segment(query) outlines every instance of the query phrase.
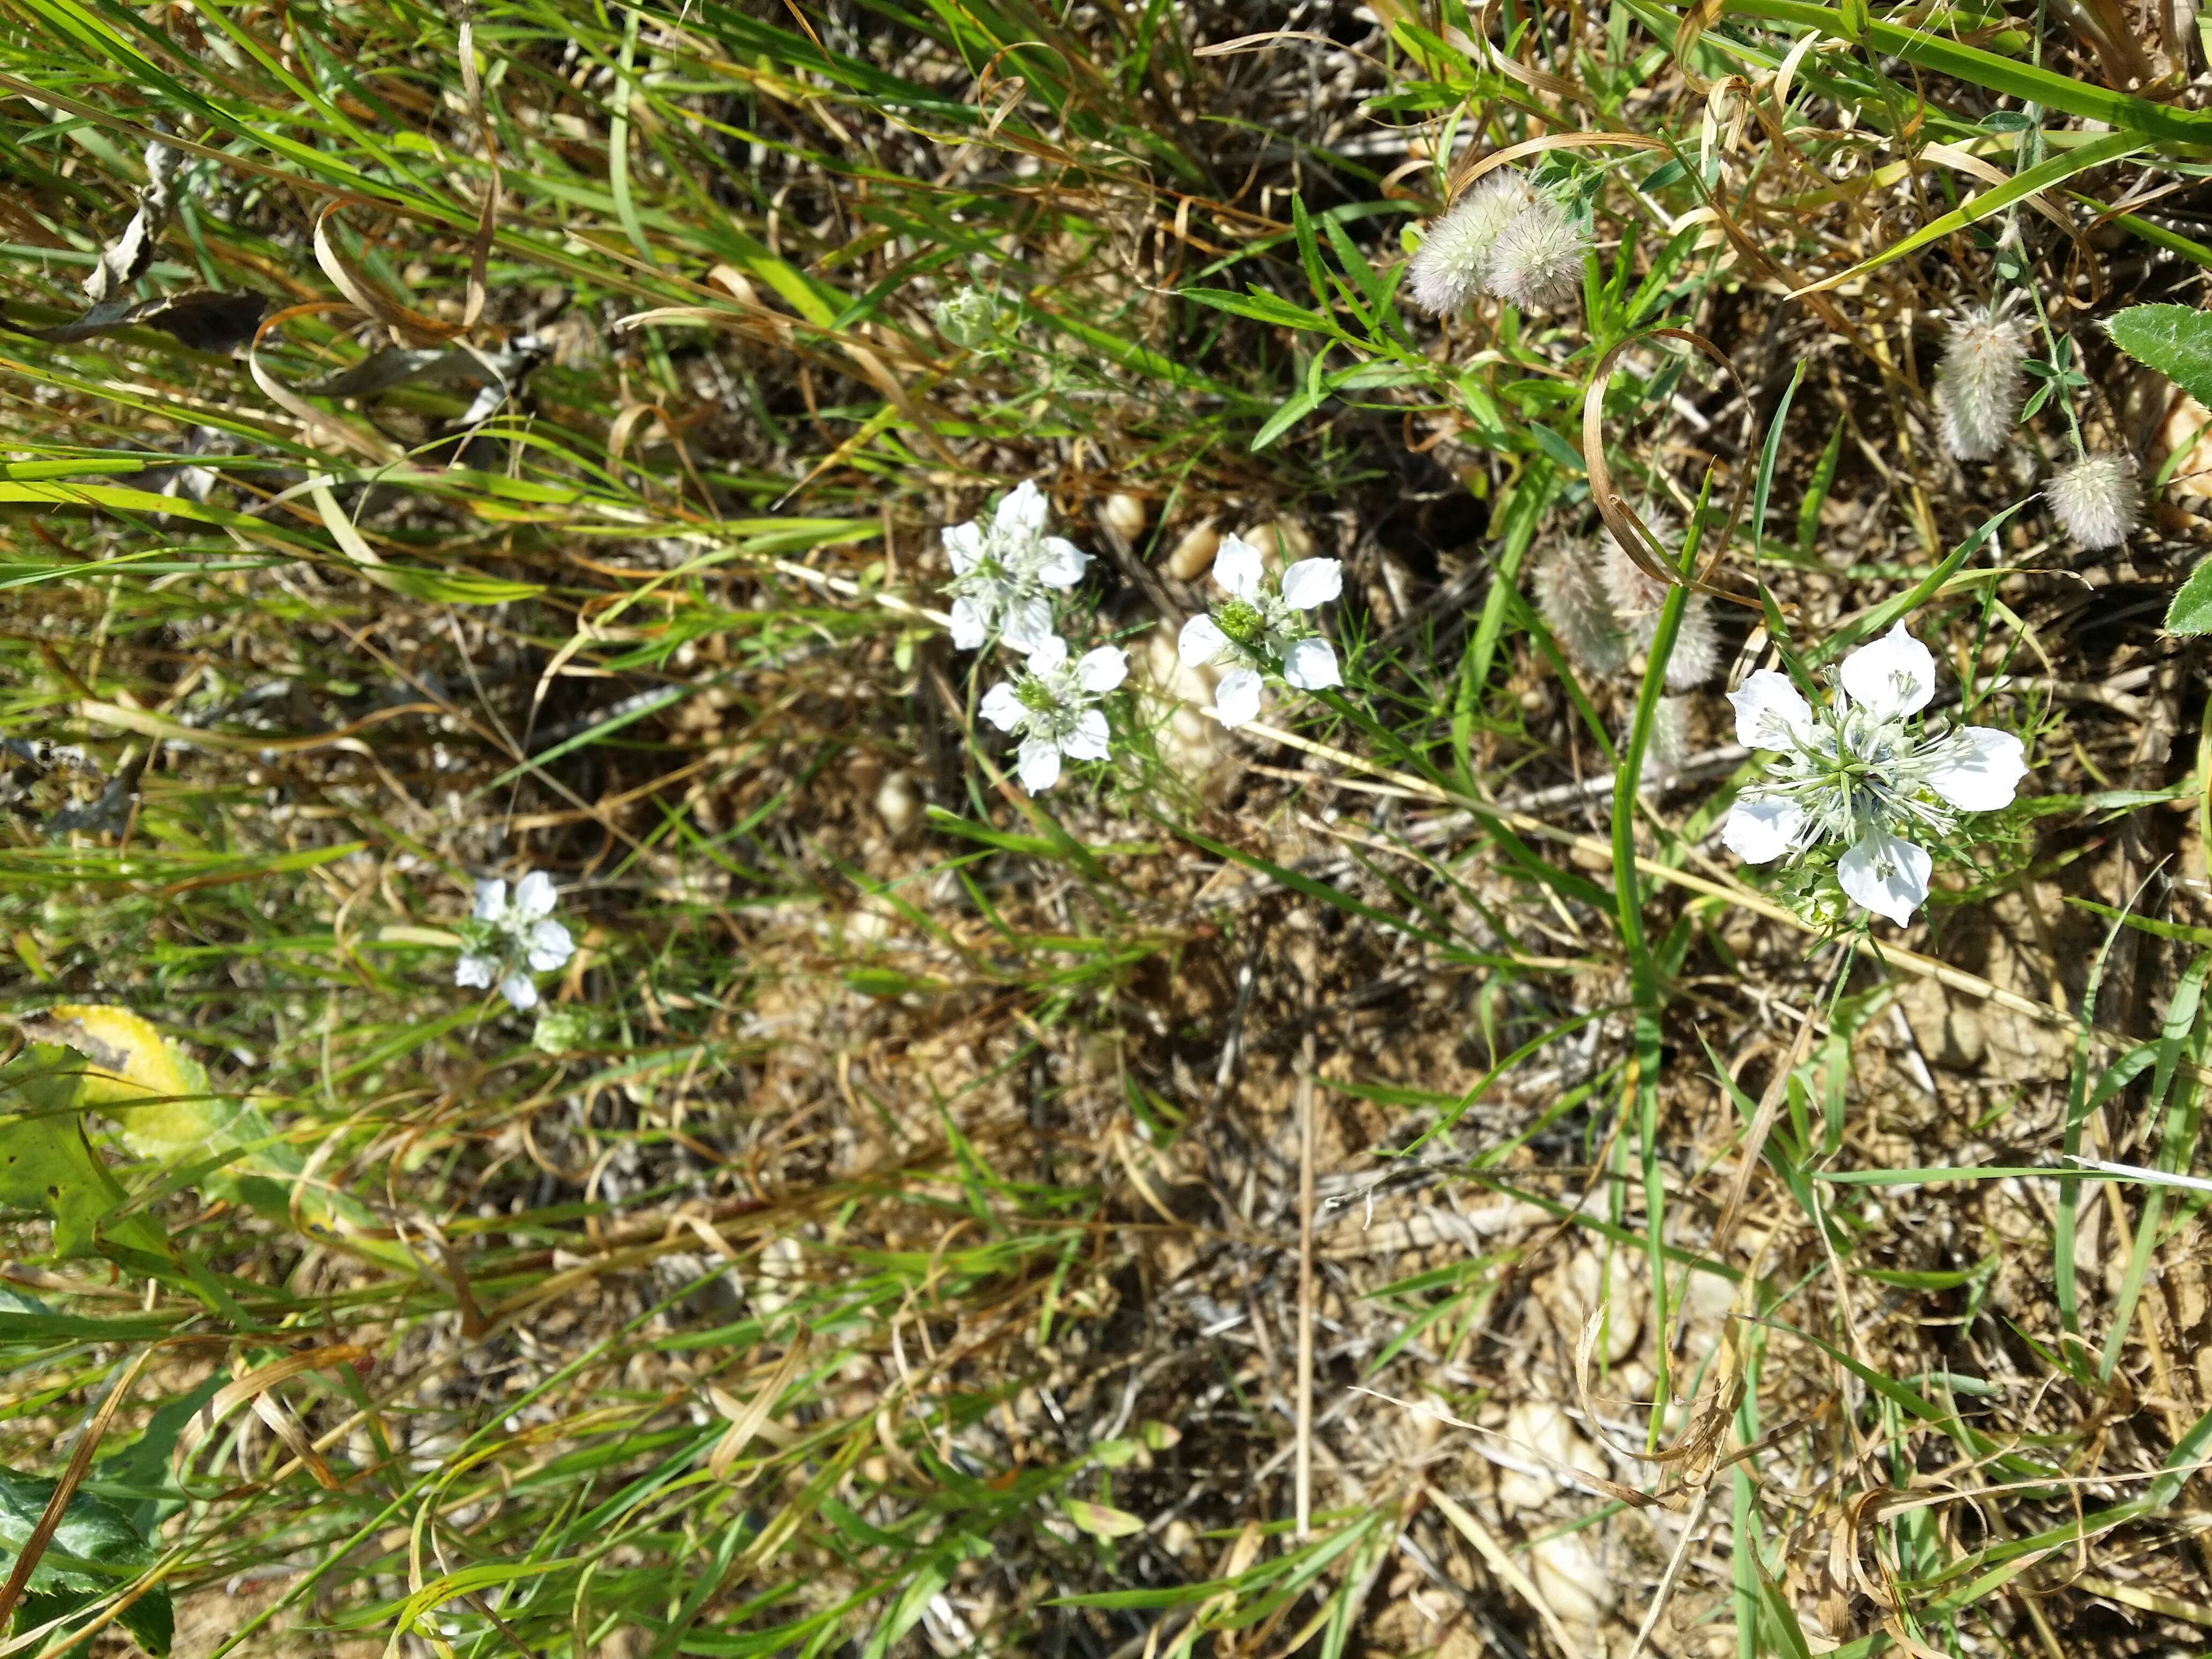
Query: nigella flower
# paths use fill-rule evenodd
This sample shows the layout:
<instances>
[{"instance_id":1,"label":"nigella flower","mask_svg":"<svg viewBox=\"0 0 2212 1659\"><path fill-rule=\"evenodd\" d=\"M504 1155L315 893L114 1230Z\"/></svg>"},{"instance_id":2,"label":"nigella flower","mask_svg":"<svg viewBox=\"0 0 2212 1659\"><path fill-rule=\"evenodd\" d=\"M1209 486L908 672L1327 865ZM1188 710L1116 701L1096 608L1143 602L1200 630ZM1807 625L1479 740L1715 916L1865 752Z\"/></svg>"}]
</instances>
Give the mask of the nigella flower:
<instances>
[{"instance_id":1,"label":"nigella flower","mask_svg":"<svg viewBox=\"0 0 2212 1659\"><path fill-rule=\"evenodd\" d=\"M568 928L550 917L556 898L551 878L541 872L529 872L517 882L511 902L503 879L478 879L472 915L459 928L466 948L456 965L455 983L464 988L497 988L517 1011L536 1006L539 996L531 973L556 970L568 961L575 949Z\"/></svg>"},{"instance_id":2,"label":"nigella flower","mask_svg":"<svg viewBox=\"0 0 2212 1659\"><path fill-rule=\"evenodd\" d=\"M2006 314L2002 301L1984 307L1967 307L1951 325L1947 348L1937 371L1937 395L1943 443L1954 458L1979 460L1996 453L2015 424L2025 390L2024 362L2030 332L2026 320Z\"/></svg>"},{"instance_id":3,"label":"nigella flower","mask_svg":"<svg viewBox=\"0 0 2212 1659\"><path fill-rule=\"evenodd\" d=\"M1030 651L1021 678L994 685L981 702L981 713L1003 731L1021 732L1017 769L1023 787L1034 795L1052 788L1060 775L1062 757L1101 761L1109 757L1109 727L1104 713L1095 706L1101 697L1121 685L1128 672L1126 653L1113 646L1095 648L1071 665L1066 643L1055 635L1048 635Z\"/></svg>"},{"instance_id":4,"label":"nigella flower","mask_svg":"<svg viewBox=\"0 0 2212 1659\"><path fill-rule=\"evenodd\" d=\"M1482 287L1492 251L1505 227L1537 198L1523 174L1508 166L1485 174L1431 227L1411 258L1408 273L1412 297L1424 310L1440 316L1462 310Z\"/></svg>"},{"instance_id":5,"label":"nigella flower","mask_svg":"<svg viewBox=\"0 0 2212 1659\"><path fill-rule=\"evenodd\" d=\"M1049 505L1035 483L1025 480L1001 500L988 527L981 519L944 530L943 539L955 574L945 591L952 596L951 629L954 646L962 649L979 649L994 634L1016 650L1030 651L1054 634L1052 592L1072 590L1083 576L1089 557L1067 539L1043 535Z\"/></svg>"},{"instance_id":6,"label":"nigella flower","mask_svg":"<svg viewBox=\"0 0 2212 1659\"><path fill-rule=\"evenodd\" d=\"M1309 558L1288 566L1278 584L1267 576L1258 549L1232 535L1223 541L1212 566L1213 578L1231 596L1211 611L1190 617L1178 638L1179 655L1185 665L1234 665L1217 685L1214 713L1224 726L1239 726L1257 716L1265 673L1276 672L1295 688L1317 690L1342 684L1334 652L1304 614L1340 596L1342 584L1341 565L1333 558Z\"/></svg>"},{"instance_id":7,"label":"nigella flower","mask_svg":"<svg viewBox=\"0 0 2212 1659\"><path fill-rule=\"evenodd\" d=\"M1607 531L1603 533L1598 574L1628 641L1638 651L1648 650L1656 635L1660 611L1672 586L1644 571ZM1666 685L1675 693L1690 690L1709 680L1719 665L1720 645L1711 598L1703 592L1692 592L1686 604L1666 668ZM1655 526L1656 538L1670 559L1679 538L1663 519Z\"/></svg>"},{"instance_id":8,"label":"nigella flower","mask_svg":"<svg viewBox=\"0 0 2212 1659\"><path fill-rule=\"evenodd\" d=\"M1540 194L1500 230L1491 249L1485 273L1485 285L1491 293L1526 310L1554 310L1570 302L1580 282L1590 238L1563 204L1548 196Z\"/></svg>"},{"instance_id":9,"label":"nigella flower","mask_svg":"<svg viewBox=\"0 0 2212 1659\"><path fill-rule=\"evenodd\" d=\"M1935 690L1934 656L1899 623L1886 635L1850 653L1840 665L1832 702L1815 710L1779 672L1757 672L1732 694L1740 742L1782 757L1768 781L1744 790L1723 825L1723 840L1748 863L1763 864L1837 844L1844 847L1834 870L1844 893L1858 904L1903 926L1928 896L1933 860L1923 842L1948 837L1963 813L1998 810L2010 803L2027 768L2020 737L1973 725L1928 733L1916 720Z\"/></svg>"},{"instance_id":10,"label":"nigella flower","mask_svg":"<svg viewBox=\"0 0 2212 1659\"><path fill-rule=\"evenodd\" d=\"M2133 461L2120 453L2101 453L2086 457L2054 471L2044 494L2064 529L2085 549L2096 550L2119 545L2136 527L2142 508Z\"/></svg>"}]
</instances>

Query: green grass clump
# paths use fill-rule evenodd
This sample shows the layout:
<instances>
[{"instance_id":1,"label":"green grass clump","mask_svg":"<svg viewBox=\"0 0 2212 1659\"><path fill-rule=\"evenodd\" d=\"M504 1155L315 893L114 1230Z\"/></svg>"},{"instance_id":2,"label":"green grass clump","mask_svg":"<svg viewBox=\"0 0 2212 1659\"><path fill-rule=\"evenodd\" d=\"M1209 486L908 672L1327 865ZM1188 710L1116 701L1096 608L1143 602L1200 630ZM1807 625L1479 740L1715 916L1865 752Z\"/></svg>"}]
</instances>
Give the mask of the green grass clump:
<instances>
[{"instance_id":1,"label":"green grass clump","mask_svg":"<svg viewBox=\"0 0 2212 1659\"><path fill-rule=\"evenodd\" d=\"M1630 1653L2181 1653L2202 1645L2212 1316L2196 1161L2212 945L2204 674L2159 619L2201 548L2197 408L2114 350L2100 325L2123 299L2202 308L2200 41L2125 13L1619 1L1598 9L965 5L172 4L0 0L0 806L10 1049L0 1066L0 1616L19 1651L671 1655ZM2016 734L2033 769L2010 806L1944 817L1932 890L1909 931L1869 920L1830 876L1842 848L1747 867L1721 838L1765 777L1723 694L1767 670L1825 699L1841 662L1900 623L1933 651L1936 719ZM1946 319L2016 315L2025 406L1988 459L1944 452ZM2140 462L2150 517L2114 547L2081 547L2039 491L2085 452ZM1451 281L1407 282L1427 229L1474 189L1540 217L1460 245ZM977 594L1040 605L1069 661L965 635ZM549 876L554 908L475 914L477 881ZM1046 520L967 544L1030 481Z\"/></svg>"}]
</instances>

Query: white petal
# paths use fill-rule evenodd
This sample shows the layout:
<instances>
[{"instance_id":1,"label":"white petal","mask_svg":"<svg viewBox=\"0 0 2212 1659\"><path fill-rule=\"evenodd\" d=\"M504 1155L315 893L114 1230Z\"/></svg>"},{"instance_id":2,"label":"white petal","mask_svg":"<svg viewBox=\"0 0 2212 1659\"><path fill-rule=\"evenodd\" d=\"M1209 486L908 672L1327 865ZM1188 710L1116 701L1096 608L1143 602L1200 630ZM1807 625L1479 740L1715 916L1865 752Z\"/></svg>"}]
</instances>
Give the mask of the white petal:
<instances>
[{"instance_id":1,"label":"white petal","mask_svg":"<svg viewBox=\"0 0 2212 1659\"><path fill-rule=\"evenodd\" d=\"M1086 653L1079 662L1076 668L1077 683L1086 691L1102 695L1117 689L1127 677L1127 660L1126 653L1118 647L1109 646L1096 648Z\"/></svg>"},{"instance_id":2,"label":"white petal","mask_svg":"<svg viewBox=\"0 0 2212 1659\"><path fill-rule=\"evenodd\" d=\"M1033 795L1049 790L1057 781L1061 769L1060 749L1048 738L1033 738L1024 742L1018 753L1018 775L1024 787Z\"/></svg>"},{"instance_id":3,"label":"white petal","mask_svg":"<svg viewBox=\"0 0 2212 1659\"><path fill-rule=\"evenodd\" d=\"M1808 740L1814 731L1812 709L1784 673L1765 669L1748 676L1741 689L1728 695L1735 709L1738 741L1747 747L1784 750Z\"/></svg>"},{"instance_id":4,"label":"white petal","mask_svg":"<svg viewBox=\"0 0 2212 1659\"><path fill-rule=\"evenodd\" d=\"M514 908L517 925L527 923L549 915L556 906L556 896L553 881L545 872L533 871L525 873L516 885Z\"/></svg>"},{"instance_id":5,"label":"white petal","mask_svg":"<svg viewBox=\"0 0 2212 1659\"><path fill-rule=\"evenodd\" d=\"M1838 876L1844 891L1858 904L1903 927L1928 896L1932 859L1924 849L1884 832L1876 831L1848 850L1838 862Z\"/></svg>"},{"instance_id":6,"label":"white petal","mask_svg":"<svg viewBox=\"0 0 2212 1659\"><path fill-rule=\"evenodd\" d=\"M506 907L506 884L501 878L476 880L473 915L476 921L497 923L504 913Z\"/></svg>"},{"instance_id":7,"label":"white petal","mask_svg":"<svg viewBox=\"0 0 2212 1659\"><path fill-rule=\"evenodd\" d=\"M1316 637L1300 640L1291 645L1284 658L1284 678L1291 686L1307 690L1321 690L1342 684L1334 649L1326 640Z\"/></svg>"},{"instance_id":8,"label":"white petal","mask_svg":"<svg viewBox=\"0 0 2212 1659\"><path fill-rule=\"evenodd\" d=\"M1069 757L1085 760L1103 760L1109 757L1110 732L1107 720L1102 711L1087 710L1079 716L1074 730L1060 742L1060 749Z\"/></svg>"},{"instance_id":9,"label":"white petal","mask_svg":"<svg viewBox=\"0 0 2212 1659\"><path fill-rule=\"evenodd\" d=\"M532 981L523 972L518 970L510 974L500 982L499 989L513 1007L519 1011L526 1011L535 1006L538 1000L538 993Z\"/></svg>"},{"instance_id":10,"label":"white petal","mask_svg":"<svg viewBox=\"0 0 2212 1659\"><path fill-rule=\"evenodd\" d=\"M1281 586L1282 599L1291 609L1305 611L1340 598L1342 589L1342 574L1340 562L1332 558L1310 558L1293 563L1284 573Z\"/></svg>"},{"instance_id":11,"label":"white petal","mask_svg":"<svg viewBox=\"0 0 2212 1659\"><path fill-rule=\"evenodd\" d=\"M1042 676L1054 672L1064 666L1067 659L1067 647L1065 641L1054 635L1048 634L1030 646L1027 665L1031 674Z\"/></svg>"},{"instance_id":12,"label":"white petal","mask_svg":"<svg viewBox=\"0 0 2212 1659\"><path fill-rule=\"evenodd\" d=\"M1036 566L1037 580L1048 587L1062 590L1072 589L1081 580L1089 562L1089 556L1067 540L1059 538L1045 538L1042 544L1042 555Z\"/></svg>"},{"instance_id":13,"label":"white petal","mask_svg":"<svg viewBox=\"0 0 2212 1659\"><path fill-rule=\"evenodd\" d=\"M1002 498L995 512L994 525L1000 532L1012 536L1031 537L1042 530L1048 514L1048 502L1033 481L1024 481Z\"/></svg>"},{"instance_id":14,"label":"white petal","mask_svg":"<svg viewBox=\"0 0 2212 1659\"><path fill-rule=\"evenodd\" d=\"M964 596L955 599L951 610L951 638L956 649L970 650L981 648L988 638L989 617L987 608L973 597Z\"/></svg>"},{"instance_id":15,"label":"white petal","mask_svg":"<svg viewBox=\"0 0 2212 1659\"><path fill-rule=\"evenodd\" d=\"M1794 850L1806 820L1801 806L1786 796L1746 794L1734 804L1723 827L1723 843L1747 864L1765 864Z\"/></svg>"},{"instance_id":16,"label":"white petal","mask_svg":"<svg viewBox=\"0 0 2212 1659\"><path fill-rule=\"evenodd\" d=\"M529 939L528 960L531 967L538 971L551 971L563 966L574 954L574 947L569 931L561 922L549 919L538 921L532 928Z\"/></svg>"},{"instance_id":17,"label":"white petal","mask_svg":"<svg viewBox=\"0 0 2212 1659\"><path fill-rule=\"evenodd\" d=\"M1261 675L1249 668L1237 668L1224 675L1217 686L1214 714L1224 728L1239 726L1255 719L1260 709L1263 682Z\"/></svg>"},{"instance_id":18,"label":"white petal","mask_svg":"<svg viewBox=\"0 0 2212 1659\"><path fill-rule=\"evenodd\" d=\"M1013 685L1008 682L1000 682L987 691L980 703L980 714L1002 731L1012 731L1022 722L1027 712L1020 702Z\"/></svg>"},{"instance_id":19,"label":"white petal","mask_svg":"<svg viewBox=\"0 0 2212 1659\"><path fill-rule=\"evenodd\" d=\"M1867 708L1880 720L1916 714L1929 702L1935 688L1935 661L1931 653L1909 633L1901 621L1887 635L1849 653L1838 671L1841 685L1854 702Z\"/></svg>"},{"instance_id":20,"label":"white petal","mask_svg":"<svg viewBox=\"0 0 2212 1659\"><path fill-rule=\"evenodd\" d=\"M1259 592L1264 576L1263 561L1259 550L1233 534L1221 542L1212 568L1214 580L1231 594L1240 599L1251 599Z\"/></svg>"},{"instance_id":21,"label":"white petal","mask_svg":"<svg viewBox=\"0 0 2212 1659\"><path fill-rule=\"evenodd\" d=\"M1212 663L1229 654L1231 648L1230 641L1206 613L1200 613L1189 618L1182 629L1178 640L1178 653L1182 662L1189 665L1200 665Z\"/></svg>"},{"instance_id":22,"label":"white petal","mask_svg":"<svg viewBox=\"0 0 2212 1659\"><path fill-rule=\"evenodd\" d=\"M1029 598L1010 605L1000 635L1005 643L1014 649L1032 652L1054 637L1054 619L1050 604L1041 598Z\"/></svg>"},{"instance_id":23,"label":"white petal","mask_svg":"<svg viewBox=\"0 0 2212 1659\"><path fill-rule=\"evenodd\" d=\"M955 575L964 574L982 556L984 547L983 531L979 522L969 522L945 528L942 532L942 539Z\"/></svg>"},{"instance_id":24,"label":"white petal","mask_svg":"<svg viewBox=\"0 0 2212 1659\"><path fill-rule=\"evenodd\" d=\"M1968 726L1952 732L1942 742L1936 763L1926 775L1929 785L1945 801L1966 811L1996 811L2010 804L2027 769L2023 741L2014 734L1991 728Z\"/></svg>"},{"instance_id":25,"label":"white petal","mask_svg":"<svg viewBox=\"0 0 2212 1659\"><path fill-rule=\"evenodd\" d=\"M494 958L473 953L465 953L459 957L455 968L454 982L459 988L488 988L493 984L498 964Z\"/></svg>"}]
</instances>

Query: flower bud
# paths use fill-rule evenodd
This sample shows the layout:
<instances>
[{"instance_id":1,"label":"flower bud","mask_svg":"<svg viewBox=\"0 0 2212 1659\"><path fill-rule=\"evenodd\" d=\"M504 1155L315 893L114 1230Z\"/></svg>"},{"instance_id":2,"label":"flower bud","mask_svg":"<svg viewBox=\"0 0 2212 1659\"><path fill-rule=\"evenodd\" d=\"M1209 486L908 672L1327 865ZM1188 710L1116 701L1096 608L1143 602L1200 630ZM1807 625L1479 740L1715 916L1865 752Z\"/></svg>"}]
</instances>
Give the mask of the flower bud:
<instances>
[{"instance_id":1,"label":"flower bud","mask_svg":"<svg viewBox=\"0 0 2212 1659\"><path fill-rule=\"evenodd\" d=\"M1589 238L1562 205L1549 197L1538 196L1499 232L1490 252L1483 283L1491 293L1526 310L1550 310L1566 305L1572 300L1581 280Z\"/></svg>"},{"instance_id":2,"label":"flower bud","mask_svg":"<svg viewBox=\"0 0 2212 1659\"><path fill-rule=\"evenodd\" d=\"M2022 366L2028 343L2028 326L2023 319L2001 314L2000 305L1969 308L1952 323L1947 349L1938 368L1936 393L1943 443L1951 454L1960 459L1980 459L1996 453L2015 424L2026 384Z\"/></svg>"},{"instance_id":3,"label":"flower bud","mask_svg":"<svg viewBox=\"0 0 2212 1659\"><path fill-rule=\"evenodd\" d=\"M1486 267L1502 230L1536 198L1523 174L1512 167L1499 167L1483 176L1430 229L1410 260L1410 294L1416 305L1439 317L1462 310L1484 284Z\"/></svg>"},{"instance_id":4,"label":"flower bud","mask_svg":"<svg viewBox=\"0 0 2212 1659\"><path fill-rule=\"evenodd\" d=\"M2138 523L2142 510L2141 494L2132 459L2117 453L2087 456L2056 471L2045 489L2045 496L2063 529L2085 549L2100 549L2120 545Z\"/></svg>"}]
</instances>

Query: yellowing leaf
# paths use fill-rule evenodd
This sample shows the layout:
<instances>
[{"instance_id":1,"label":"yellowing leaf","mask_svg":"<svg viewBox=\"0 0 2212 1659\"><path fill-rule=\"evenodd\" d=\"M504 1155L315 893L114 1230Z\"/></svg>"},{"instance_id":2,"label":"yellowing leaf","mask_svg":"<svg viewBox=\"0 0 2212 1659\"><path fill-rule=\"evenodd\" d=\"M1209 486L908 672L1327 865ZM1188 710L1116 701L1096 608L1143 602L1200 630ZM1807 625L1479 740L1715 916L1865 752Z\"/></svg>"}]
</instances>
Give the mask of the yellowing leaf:
<instances>
[{"instance_id":1,"label":"yellowing leaf","mask_svg":"<svg viewBox=\"0 0 2212 1659\"><path fill-rule=\"evenodd\" d=\"M1107 1540L1131 1536L1146 1529L1143 1520L1127 1512L1086 1500L1062 1497L1060 1505L1077 1527L1096 1537Z\"/></svg>"},{"instance_id":2,"label":"yellowing leaf","mask_svg":"<svg viewBox=\"0 0 2212 1659\"><path fill-rule=\"evenodd\" d=\"M313 1235L342 1237L358 1253L404 1267L418 1265L404 1246L367 1235L379 1229L375 1216L345 1193L302 1182L302 1160L249 1103L213 1092L204 1070L184 1049L167 1042L153 1024L131 1010L102 1005L61 1005L21 1021L21 1031L33 1045L28 1062L68 1086L58 1091L21 1075L9 1079L43 1106L96 1108L115 1122L119 1138L132 1153L169 1169L231 1155L229 1163L199 1177L204 1190L243 1202L279 1221L298 1220ZM82 1143L82 1133L72 1120L67 1127ZM64 1060L60 1049L73 1051L82 1060ZM154 1249L161 1249L160 1232L153 1230Z\"/></svg>"},{"instance_id":3,"label":"yellowing leaf","mask_svg":"<svg viewBox=\"0 0 2212 1659\"><path fill-rule=\"evenodd\" d=\"M66 1046L88 1062L78 1074L75 1100L80 1106L132 1108L116 1115L125 1141L135 1153L167 1164L200 1153L210 1139L209 1083L199 1064L167 1042L151 1024L128 1009L97 1005L62 1005L22 1022L23 1035L32 1042Z\"/></svg>"}]
</instances>

